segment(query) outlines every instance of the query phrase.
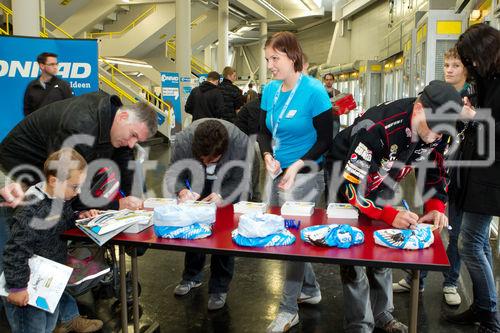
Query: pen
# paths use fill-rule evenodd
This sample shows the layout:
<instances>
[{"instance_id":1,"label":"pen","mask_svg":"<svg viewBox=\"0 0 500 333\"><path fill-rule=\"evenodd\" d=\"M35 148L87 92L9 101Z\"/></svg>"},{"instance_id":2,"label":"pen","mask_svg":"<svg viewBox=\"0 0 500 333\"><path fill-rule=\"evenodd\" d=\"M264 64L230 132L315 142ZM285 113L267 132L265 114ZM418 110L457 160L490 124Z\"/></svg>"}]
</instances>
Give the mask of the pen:
<instances>
[{"instance_id":1,"label":"pen","mask_svg":"<svg viewBox=\"0 0 500 333\"><path fill-rule=\"evenodd\" d=\"M124 191L120 189L119 191L120 195L122 195L123 198L127 197Z\"/></svg>"},{"instance_id":2,"label":"pen","mask_svg":"<svg viewBox=\"0 0 500 333\"><path fill-rule=\"evenodd\" d=\"M410 211L409 205L408 204L406 200L404 199L402 199L401 202L403 206L405 209L405 210Z\"/></svg>"},{"instance_id":3,"label":"pen","mask_svg":"<svg viewBox=\"0 0 500 333\"><path fill-rule=\"evenodd\" d=\"M185 179L185 184L187 188L191 193L192 191L189 180L187 179Z\"/></svg>"}]
</instances>

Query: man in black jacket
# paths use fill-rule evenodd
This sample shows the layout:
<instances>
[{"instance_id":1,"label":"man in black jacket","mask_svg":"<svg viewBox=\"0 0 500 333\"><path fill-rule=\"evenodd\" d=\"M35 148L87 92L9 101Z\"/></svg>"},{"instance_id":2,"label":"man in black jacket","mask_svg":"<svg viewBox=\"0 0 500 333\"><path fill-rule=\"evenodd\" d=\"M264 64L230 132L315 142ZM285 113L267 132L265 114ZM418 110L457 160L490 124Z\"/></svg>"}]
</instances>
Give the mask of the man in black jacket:
<instances>
[{"instance_id":1,"label":"man in black jacket","mask_svg":"<svg viewBox=\"0 0 500 333\"><path fill-rule=\"evenodd\" d=\"M102 92L96 92L53 103L42 108L40 112L33 113L21 121L6 137L0 145L0 167L9 172L16 168L14 177L18 178L21 174L33 176L31 180L25 178L21 180L27 185L32 185L40 181L40 174L32 171L27 171L26 166L42 171L44 161L50 153L60 149L67 139L79 140L73 135L84 134L89 135L93 143L74 142L76 150L85 158L88 163L100 159L110 159L118 165L121 173L120 189L129 196L132 189L133 172L128 167L128 162L133 160L133 148L136 143L144 141L156 133L157 129L157 119L156 112L145 103L123 106L118 96L111 96ZM115 207L137 209L142 206L142 201L134 197L128 196L119 200L119 205L115 203ZM101 162L103 168L109 164Z\"/></svg>"},{"instance_id":2,"label":"man in black jacket","mask_svg":"<svg viewBox=\"0 0 500 333\"><path fill-rule=\"evenodd\" d=\"M339 200L352 204L364 215L374 220L385 221L391 228L406 229L415 229L418 223L431 223L440 230L448 225L448 220L444 213L448 198L447 191L447 174L444 164L444 155L451 141L451 136L443 133L443 124L452 129L463 104L460 95L452 86L440 81L432 81L418 98L410 98L384 103L369 109L350 126L335 137L331 151L334 160L342 161L344 168L340 178ZM341 266L340 272L343 284L346 332L371 332L377 327L387 332L407 332L407 327L393 317L392 286L392 274L390 269L380 267L367 269L357 266ZM425 214L421 217L412 212L394 208L392 203L397 185L414 167L425 176L423 197L425 197L424 210ZM426 162L434 166L427 169L422 169ZM439 116L446 116L449 120L443 122ZM437 121L432 127L432 121Z\"/></svg>"},{"instance_id":3,"label":"man in black jacket","mask_svg":"<svg viewBox=\"0 0 500 333\"><path fill-rule=\"evenodd\" d=\"M58 72L58 65L57 54L45 52L38 55L37 60L42 74L34 80L30 82L26 89L24 97L24 115L26 116L38 109L53 102L65 99L72 97L72 91L70 85L65 81L60 79L56 76Z\"/></svg>"},{"instance_id":4,"label":"man in black jacket","mask_svg":"<svg viewBox=\"0 0 500 333\"><path fill-rule=\"evenodd\" d=\"M218 86L219 85L220 77L219 73L213 71L208 73L207 80L203 82L200 86L193 89L188 98L185 107L185 111L193 116L193 121L204 118L222 118L222 114L224 106L224 99L221 91Z\"/></svg>"},{"instance_id":5,"label":"man in black jacket","mask_svg":"<svg viewBox=\"0 0 500 333\"><path fill-rule=\"evenodd\" d=\"M222 115L222 119L234 123L236 118L236 114L243 104L243 98L242 91L235 85L233 83L237 78L236 71L232 67L228 66L223 69L223 80L219 87L221 87L224 99L224 110Z\"/></svg>"}]
</instances>

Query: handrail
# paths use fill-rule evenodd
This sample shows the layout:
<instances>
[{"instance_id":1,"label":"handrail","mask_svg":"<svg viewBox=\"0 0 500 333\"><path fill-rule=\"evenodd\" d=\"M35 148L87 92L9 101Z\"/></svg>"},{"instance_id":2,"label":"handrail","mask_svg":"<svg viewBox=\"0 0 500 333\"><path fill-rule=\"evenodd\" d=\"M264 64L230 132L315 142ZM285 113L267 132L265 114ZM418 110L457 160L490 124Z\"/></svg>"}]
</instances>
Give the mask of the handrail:
<instances>
[{"instance_id":1,"label":"handrail","mask_svg":"<svg viewBox=\"0 0 500 333\"><path fill-rule=\"evenodd\" d=\"M0 3L0 8L5 14L5 18L6 30L0 28L0 32L6 35L10 35L9 20L9 16L11 16L13 15L13 11L2 3Z\"/></svg>"},{"instance_id":2,"label":"handrail","mask_svg":"<svg viewBox=\"0 0 500 333\"><path fill-rule=\"evenodd\" d=\"M148 9L131 22L130 24L120 31L116 32L103 32L91 33L89 34L90 38L94 38L97 36L104 36L109 35L110 39L115 35L120 35L135 27L136 24L154 11L156 10L156 5L154 5Z\"/></svg>"},{"instance_id":3,"label":"handrail","mask_svg":"<svg viewBox=\"0 0 500 333\"><path fill-rule=\"evenodd\" d=\"M196 58L192 56L191 59L191 65L192 69L199 73L207 73L213 70L208 66L204 64L199 60ZM175 55L176 47L174 43L169 40L169 41L165 42L168 48L173 54L174 57Z\"/></svg>"},{"instance_id":4,"label":"handrail","mask_svg":"<svg viewBox=\"0 0 500 333\"><path fill-rule=\"evenodd\" d=\"M8 14L11 15L13 14L13 11L2 3L0 3L0 9L1 9Z\"/></svg>"},{"instance_id":5,"label":"handrail","mask_svg":"<svg viewBox=\"0 0 500 333\"><path fill-rule=\"evenodd\" d=\"M122 89L115 83L112 81L111 81L103 75L101 74L99 74L99 79L105 83L109 86L114 90L119 93L118 95L121 99L122 97L122 96L128 99L130 102L135 103L138 101L135 99L129 94Z\"/></svg>"},{"instance_id":6,"label":"handrail","mask_svg":"<svg viewBox=\"0 0 500 333\"><path fill-rule=\"evenodd\" d=\"M72 39L74 39L74 37L58 26L50 20L47 18L43 16L40 16L41 21L42 25L42 32L46 35L48 36L48 33L46 27L46 23L47 23L57 30L64 34L67 38Z\"/></svg>"}]
</instances>

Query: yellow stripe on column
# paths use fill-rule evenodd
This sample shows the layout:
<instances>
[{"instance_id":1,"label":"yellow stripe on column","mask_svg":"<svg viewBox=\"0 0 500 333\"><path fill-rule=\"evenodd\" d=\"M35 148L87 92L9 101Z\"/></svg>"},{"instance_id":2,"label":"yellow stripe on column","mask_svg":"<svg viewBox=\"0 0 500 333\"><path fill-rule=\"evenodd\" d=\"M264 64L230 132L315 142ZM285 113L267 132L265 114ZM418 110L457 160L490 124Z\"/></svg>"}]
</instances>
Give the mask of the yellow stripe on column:
<instances>
[{"instance_id":1,"label":"yellow stripe on column","mask_svg":"<svg viewBox=\"0 0 500 333\"><path fill-rule=\"evenodd\" d=\"M436 28L437 34L442 35L458 35L462 33L462 21L437 21L437 25Z\"/></svg>"}]
</instances>

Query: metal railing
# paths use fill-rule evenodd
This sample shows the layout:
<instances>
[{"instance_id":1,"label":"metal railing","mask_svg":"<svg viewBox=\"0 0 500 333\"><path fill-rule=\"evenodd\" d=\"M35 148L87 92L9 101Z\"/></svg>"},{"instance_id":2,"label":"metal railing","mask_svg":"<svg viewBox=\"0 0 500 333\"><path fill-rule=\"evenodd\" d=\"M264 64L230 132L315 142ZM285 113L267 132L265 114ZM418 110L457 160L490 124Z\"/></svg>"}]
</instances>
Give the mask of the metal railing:
<instances>
[{"instance_id":1,"label":"metal railing","mask_svg":"<svg viewBox=\"0 0 500 333\"><path fill-rule=\"evenodd\" d=\"M47 25L60 32L68 38L70 39L74 39L74 37L58 26L50 20L44 16L40 16L41 24L41 30L40 34L41 36L46 38L49 36L49 32L51 32L47 29Z\"/></svg>"},{"instance_id":2,"label":"metal railing","mask_svg":"<svg viewBox=\"0 0 500 333\"><path fill-rule=\"evenodd\" d=\"M192 56L191 59L191 68L193 72L200 74L204 73L205 74L213 70L209 67L209 66L205 64L200 60ZM176 49L175 41L174 43L171 39L166 42L167 48L167 55L172 58L175 59Z\"/></svg>"},{"instance_id":3,"label":"metal railing","mask_svg":"<svg viewBox=\"0 0 500 333\"><path fill-rule=\"evenodd\" d=\"M10 35L11 31L10 30L9 24L10 26L10 21L12 21L12 15L13 13L11 9L4 5L5 4L0 3L0 9L3 13L3 15L5 18L5 29L0 28L0 34Z\"/></svg>"},{"instance_id":4,"label":"metal railing","mask_svg":"<svg viewBox=\"0 0 500 333\"><path fill-rule=\"evenodd\" d=\"M104 32L90 33L89 36L91 38L95 38L107 36L111 39L114 37L119 36L127 32L137 25L140 22L155 11L156 9L156 5L154 5L148 9L131 22L130 24L120 31L114 32Z\"/></svg>"}]
</instances>

